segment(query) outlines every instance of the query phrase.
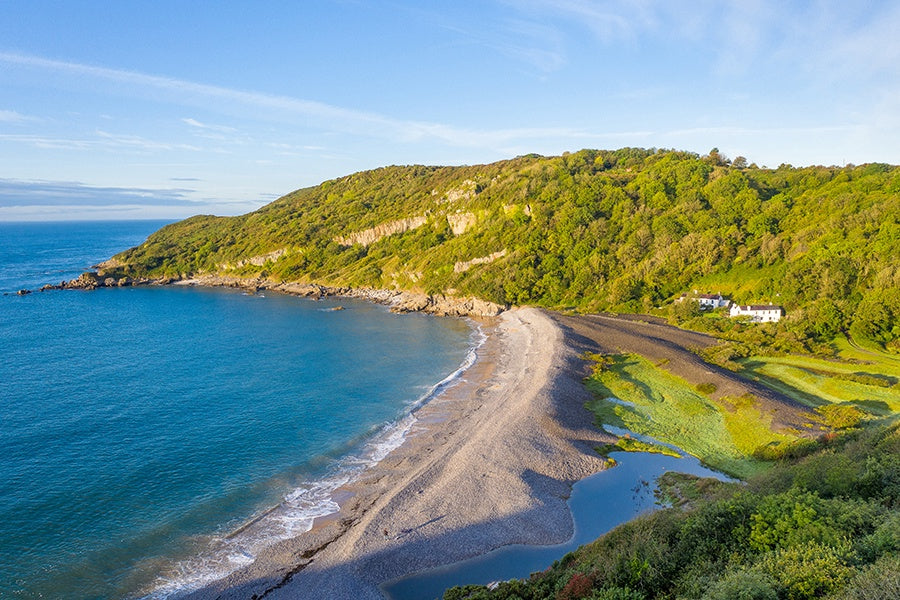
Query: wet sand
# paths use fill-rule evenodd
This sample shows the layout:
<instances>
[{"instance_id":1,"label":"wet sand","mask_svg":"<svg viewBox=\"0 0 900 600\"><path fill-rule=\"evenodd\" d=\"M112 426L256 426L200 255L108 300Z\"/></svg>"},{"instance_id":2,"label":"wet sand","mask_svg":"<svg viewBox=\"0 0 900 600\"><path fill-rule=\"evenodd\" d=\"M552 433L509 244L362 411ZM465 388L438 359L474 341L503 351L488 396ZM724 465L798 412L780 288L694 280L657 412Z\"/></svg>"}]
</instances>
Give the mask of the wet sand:
<instances>
[{"instance_id":1,"label":"wet sand","mask_svg":"<svg viewBox=\"0 0 900 600\"><path fill-rule=\"evenodd\" d=\"M544 312L528 308L505 312L486 329L489 336L475 365L466 372L463 381L418 411L416 424L404 444L355 482L339 491L340 512L318 520L311 531L271 547L248 566L192 594L189 598L383 598L379 584L431 567L453 563L510 544L548 544L565 542L574 532L567 501L573 483L604 468L605 463L592 448L613 439L592 427L592 416L583 406L589 394L581 383L584 365L560 326Z\"/></svg>"}]
</instances>

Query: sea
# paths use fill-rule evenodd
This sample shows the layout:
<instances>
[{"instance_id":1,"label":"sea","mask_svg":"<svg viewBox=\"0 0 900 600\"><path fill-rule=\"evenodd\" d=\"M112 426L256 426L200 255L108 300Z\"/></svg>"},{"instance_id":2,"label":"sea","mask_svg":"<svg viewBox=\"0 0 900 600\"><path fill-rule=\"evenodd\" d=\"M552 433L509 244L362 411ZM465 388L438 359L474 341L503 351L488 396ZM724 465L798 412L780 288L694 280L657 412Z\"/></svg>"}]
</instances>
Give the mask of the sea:
<instances>
[{"instance_id":1,"label":"sea","mask_svg":"<svg viewBox=\"0 0 900 600\"><path fill-rule=\"evenodd\" d=\"M413 410L459 380L484 339L476 325L464 320L423 315L394 315L378 304L342 299L316 301L272 293L170 286L15 293L72 278L110 256L138 244L166 222L0 223L0 576L0 598L174 598L250 563L262 547L309 529L314 518L337 509L331 494L400 444L416 419Z\"/></svg>"}]
</instances>

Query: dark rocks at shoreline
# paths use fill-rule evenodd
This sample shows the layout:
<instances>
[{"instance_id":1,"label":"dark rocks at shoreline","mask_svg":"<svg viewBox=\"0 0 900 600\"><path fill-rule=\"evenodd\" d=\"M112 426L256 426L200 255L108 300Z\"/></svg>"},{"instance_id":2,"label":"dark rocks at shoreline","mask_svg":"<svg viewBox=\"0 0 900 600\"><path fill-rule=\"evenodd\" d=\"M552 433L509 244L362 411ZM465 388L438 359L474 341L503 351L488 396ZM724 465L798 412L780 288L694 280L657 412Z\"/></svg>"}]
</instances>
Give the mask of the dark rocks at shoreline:
<instances>
[{"instance_id":1,"label":"dark rocks at shoreline","mask_svg":"<svg viewBox=\"0 0 900 600\"><path fill-rule=\"evenodd\" d=\"M171 283L177 280L170 278L162 278L158 279L104 276L102 273L92 272L86 272L81 274L78 278L68 281L64 280L57 284L47 284L38 289L41 292L52 290L93 290L105 287L122 287L142 285L163 285Z\"/></svg>"},{"instance_id":2,"label":"dark rocks at shoreline","mask_svg":"<svg viewBox=\"0 0 900 600\"><path fill-rule=\"evenodd\" d=\"M176 285L222 287L246 290L253 293L268 290L319 300L326 297L342 297L362 299L386 305L395 313L422 312L439 316L468 317L496 317L509 307L475 298L463 298L438 294L434 295L394 290L340 287L333 287L310 283L282 283L259 279L244 279L232 277L209 275L194 277L165 277L156 279L123 277L114 277L100 270L96 272L86 272L71 281L63 281L57 285L45 285L40 290L94 290L100 288L148 285Z\"/></svg>"}]
</instances>

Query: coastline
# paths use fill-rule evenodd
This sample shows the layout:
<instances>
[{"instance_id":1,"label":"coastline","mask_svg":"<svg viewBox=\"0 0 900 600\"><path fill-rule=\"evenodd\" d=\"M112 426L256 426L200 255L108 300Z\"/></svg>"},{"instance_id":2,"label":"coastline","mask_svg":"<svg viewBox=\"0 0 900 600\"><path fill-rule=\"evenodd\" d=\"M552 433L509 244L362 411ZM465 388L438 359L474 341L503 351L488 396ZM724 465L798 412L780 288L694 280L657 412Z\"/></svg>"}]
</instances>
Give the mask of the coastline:
<instances>
[{"instance_id":1,"label":"coastline","mask_svg":"<svg viewBox=\"0 0 900 600\"><path fill-rule=\"evenodd\" d=\"M258 278L245 278L217 275L193 275L153 279L147 278L113 277L100 268L94 272L84 272L76 279L43 286L36 291L42 292L52 290L92 290L104 288L158 285L168 285L235 288L255 292L267 290L318 300L327 297L340 297L361 299L389 306L394 313L420 312L442 316L469 317L496 317L509 307L473 297L462 297L440 294L427 294L407 291L366 288L338 287L311 283L281 282ZM31 294L34 290L22 289L15 293L21 296Z\"/></svg>"},{"instance_id":2,"label":"coastline","mask_svg":"<svg viewBox=\"0 0 900 600\"><path fill-rule=\"evenodd\" d=\"M403 443L358 479L338 489L333 496L341 508L336 513L317 519L310 531L273 545L241 569L182 598L317 598L324 597L384 598L379 585L421 570L470 558L508 544L549 544L563 542L572 535L573 525L567 502L573 483L603 469L606 463L592 449L609 438L591 426L592 418L583 405L588 393L581 383L580 361L566 341L562 328L548 315L535 308L504 311L489 334L476 363L463 374L463 380L416 411L416 421Z\"/></svg>"}]
</instances>

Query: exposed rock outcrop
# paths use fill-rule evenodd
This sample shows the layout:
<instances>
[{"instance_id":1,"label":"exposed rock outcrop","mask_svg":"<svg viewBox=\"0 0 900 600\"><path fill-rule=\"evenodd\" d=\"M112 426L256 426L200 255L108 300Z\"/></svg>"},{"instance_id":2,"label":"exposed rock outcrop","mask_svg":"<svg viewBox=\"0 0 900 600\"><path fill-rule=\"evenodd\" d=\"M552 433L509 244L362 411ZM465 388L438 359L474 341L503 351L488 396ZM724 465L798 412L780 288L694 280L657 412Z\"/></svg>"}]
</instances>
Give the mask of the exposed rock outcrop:
<instances>
[{"instance_id":1,"label":"exposed rock outcrop","mask_svg":"<svg viewBox=\"0 0 900 600\"><path fill-rule=\"evenodd\" d=\"M500 258L504 257L507 253L506 249L493 253L487 256L474 258L468 261L459 261L454 264L454 272L459 273L464 272L476 265L490 263Z\"/></svg>"},{"instance_id":2,"label":"exposed rock outcrop","mask_svg":"<svg viewBox=\"0 0 900 600\"><path fill-rule=\"evenodd\" d=\"M452 203L459 201L469 200L475 197L480 190L477 183L474 180L468 179L460 183L458 187L447 190L438 201L439 203L443 202ZM438 191L434 190L431 194L436 195Z\"/></svg>"},{"instance_id":3,"label":"exposed rock outcrop","mask_svg":"<svg viewBox=\"0 0 900 600\"><path fill-rule=\"evenodd\" d=\"M477 223L477 218L475 214L470 212L466 213L448 214L446 218L453 233L458 236L464 233Z\"/></svg>"},{"instance_id":4,"label":"exposed rock outcrop","mask_svg":"<svg viewBox=\"0 0 900 600\"><path fill-rule=\"evenodd\" d=\"M335 237L333 241L345 246L351 246L356 244L367 246L387 236L406 232L422 226L427 222L427 216L417 216L384 223L368 229L342 236Z\"/></svg>"},{"instance_id":5,"label":"exposed rock outcrop","mask_svg":"<svg viewBox=\"0 0 900 600\"><path fill-rule=\"evenodd\" d=\"M109 275L102 271L96 272L86 272L81 274L78 278L68 281L62 281L57 285L45 285L40 288L40 291L67 289L74 290L92 290L104 287L123 287L137 285L150 285L148 284L163 285L175 282L175 278L159 278L155 279L145 278L133 278L125 276L115 276Z\"/></svg>"},{"instance_id":6,"label":"exposed rock outcrop","mask_svg":"<svg viewBox=\"0 0 900 600\"><path fill-rule=\"evenodd\" d=\"M240 260L233 264L224 264L217 266L221 269L239 269L248 265L259 266L263 266L269 261L274 262L276 261L287 253L287 248L280 248L265 254L255 256Z\"/></svg>"}]
</instances>

